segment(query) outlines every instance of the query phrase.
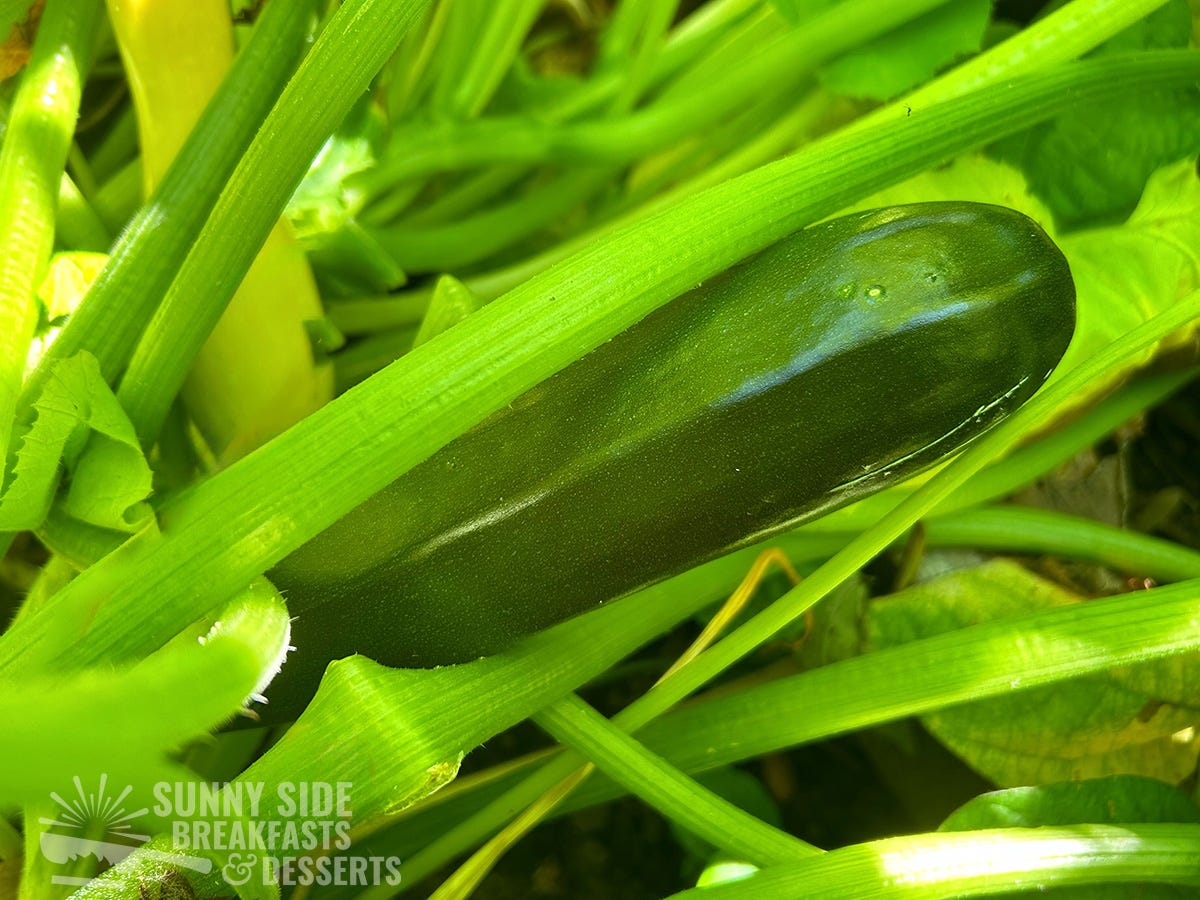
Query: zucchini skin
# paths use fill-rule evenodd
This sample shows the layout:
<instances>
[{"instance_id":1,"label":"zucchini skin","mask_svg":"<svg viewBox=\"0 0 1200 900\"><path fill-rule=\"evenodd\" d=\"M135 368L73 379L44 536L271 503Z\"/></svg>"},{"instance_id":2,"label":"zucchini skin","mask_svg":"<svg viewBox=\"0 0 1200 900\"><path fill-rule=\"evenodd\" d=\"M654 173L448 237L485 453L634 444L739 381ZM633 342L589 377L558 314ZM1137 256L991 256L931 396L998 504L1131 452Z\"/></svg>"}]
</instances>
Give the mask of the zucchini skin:
<instances>
[{"instance_id":1,"label":"zucchini skin","mask_svg":"<svg viewBox=\"0 0 1200 900\"><path fill-rule=\"evenodd\" d=\"M950 201L895 207L846 216L800 231L675 300L501 410L345 516L268 572L294 614L293 653L270 691L272 715L312 692L327 661L358 652L390 665L427 666L464 661L501 650L512 640L812 518L911 476L954 452L1034 394L1064 353L1074 328L1074 287L1065 258L1035 223L1013 209Z\"/></svg>"}]
</instances>

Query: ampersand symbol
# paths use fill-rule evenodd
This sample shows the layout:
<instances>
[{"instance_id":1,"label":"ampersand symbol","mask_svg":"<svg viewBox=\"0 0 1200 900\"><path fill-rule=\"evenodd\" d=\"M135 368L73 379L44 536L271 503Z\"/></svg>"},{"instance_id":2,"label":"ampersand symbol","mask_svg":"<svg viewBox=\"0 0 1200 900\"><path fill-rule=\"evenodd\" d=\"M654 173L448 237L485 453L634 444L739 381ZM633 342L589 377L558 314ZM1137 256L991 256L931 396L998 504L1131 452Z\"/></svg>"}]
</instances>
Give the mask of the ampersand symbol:
<instances>
[{"instance_id":1,"label":"ampersand symbol","mask_svg":"<svg viewBox=\"0 0 1200 900\"><path fill-rule=\"evenodd\" d=\"M248 882L252 876L258 858L256 854L250 853L245 854L237 853L232 853L222 870L222 874L225 881L232 886L239 886Z\"/></svg>"}]
</instances>

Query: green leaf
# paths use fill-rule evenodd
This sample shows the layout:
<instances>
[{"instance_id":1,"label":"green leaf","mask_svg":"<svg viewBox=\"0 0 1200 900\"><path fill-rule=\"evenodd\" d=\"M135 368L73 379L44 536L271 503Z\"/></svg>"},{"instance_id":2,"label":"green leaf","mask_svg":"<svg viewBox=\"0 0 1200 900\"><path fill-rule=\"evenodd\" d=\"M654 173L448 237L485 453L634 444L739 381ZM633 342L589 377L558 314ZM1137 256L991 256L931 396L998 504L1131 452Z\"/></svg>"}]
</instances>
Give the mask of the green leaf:
<instances>
[{"instance_id":1,"label":"green leaf","mask_svg":"<svg viewBox=\"0 0 1200 900\"><path fill-rule=\"evenodd\" d=\"M921 720L931 732L978 771L1002 785L1018 785L1128 773L1179 781L1194 769L1200 744L1195 729L1200 723L1200 697L1193 686L1200 683L1200 661L1192 655L1125 667L1053 686L931 713ZM1083 598L1068 592L1007 561L999 560L979 567L950 574L879 601L870 608L867 621L868 643L873 647L886 647L1000 618L1085 602Z\"/></svg>"},{"instance_id":2,"label":"green leaf","mask_svg":"<svg viewBox=\"0 0 1200 900\"><path fill-rule=\"evenodd\" d=\"M1200 808L1179 788L1151 778L1123 775L1077 782L1061 782L1041 786L1021 787L986 793L974 798L952 813L940 826L939 831L963 831L986 828L1054 826L1090 823L1107 824L1157 822L1200 823Z\"/></svg>"},{"instance_id":3,"label":"green leaf","mask_svg":"<svg viewBox=\"0 0 1200 900\"><path fill-rule=\"evenodd\" d=\"M877 100L887 100L923 83L956 59L980 50L991 12L991 0L955 0L843 55L822 69L821 78L827 89L839 94Z\"/></svg>"},{"instance_id":4,"label":"green leaf","mask_svg":"<svg viewBox=\"0 0 1200 900\"><path fill-rule=\"evenodd\" d=\"M1050 211L1030 190L1020 169L975 152L958 158L947 165L931 170L874 194L850 208L845 212L908 203L950 200L989 203L1005 206L1021 212L1038 222L1053 236L1053 223Z\"/></svg>"},{"instance_id":5,"label":"green leaf","mask_svg":"<svg viewBox=\"0 0 1200 900\"><path fill-rule=\"evenodd\" d=\"M859 628L869 601L870 592L864 576L856 575L834 589L813 610L811 632L807 631L794 657L803 669L812 669L856 656L861 652L862 636Z\"/></svg>"},{"instance_id":6,"label":"green leaf","mask_svg":"<svg viewBox=\"0 0 1200 900\"><path fill-rule=\"evenodd\" d=\"M1200 285L1200 182L1191 159L1162 168L1149 179L1137 208L1123 225L1065 235L1058 240L1070 263L1078 294L1076 334L1058 371L1065 372L1117 337L1183 298ZM1195 327L1178 332L1164 347L1185 345ZM1150 360L1150 352L1113 374L1114 380Z\"/></svg>"},{"instance_id":7,"label":"green leaf","mask_svg":"<svg viewBox=\"0 0 1200 900\"><path fill-rule=\"evenodd\" d=\"M991 153L1024 169L1034 190L1051 208L1060 227L1064 229L1119 222L1134 208L1150 175L1160 167L1200 152L1200 88L1189 86L1079 105L1063 116L993 145ZM1096 50L1093 55L1108 56L1141 50L1187 46L1192 29L1187 0L1172 0L1156 12Z\"/></svg>"},{"instance_id":8,"label":"green leaf","mask_svg":"<svg viewBox=\"0 0 1200 900\"><path fill-rule=\"evenodd\" d=\"M346 179L375 165L385 126L384 114L368 97L353 109L336 133L327 140L287 205L285 214L306 251L323 288L332 294L350 294L395 289L405 282L405 273L398 263L356 220L364 198L345 187Z\"/></svg>"},{"instance_id":9,"label":"green leaf","mask_svg":"<svg viewBox=\"0 0 1200 900\"><path fill-rule=\"evenodd\" d=\"M102 376L96 358L83 352L56 363L35 406L37 416L17 453L11 481L0 500L0 531L38 528L47 515L59 481L60 463L64 464L71 481L61 504L65 514L91 525L131 533L151 522L153 515L145 501L152 487L152 474L127 416Z\"/></svg>"}]
</instances>

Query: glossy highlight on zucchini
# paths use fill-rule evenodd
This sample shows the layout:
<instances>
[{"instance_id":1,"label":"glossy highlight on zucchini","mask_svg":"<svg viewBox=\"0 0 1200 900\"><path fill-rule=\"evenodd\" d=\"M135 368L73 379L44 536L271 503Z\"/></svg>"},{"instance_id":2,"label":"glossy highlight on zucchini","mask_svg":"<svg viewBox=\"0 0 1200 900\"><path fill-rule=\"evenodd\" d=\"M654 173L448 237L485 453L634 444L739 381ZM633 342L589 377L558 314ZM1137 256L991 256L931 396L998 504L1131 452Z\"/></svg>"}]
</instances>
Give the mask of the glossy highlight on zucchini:
<instances>
[{"instance_id":1,"label":"glossy highlight on zucchini","mask_svg":"<svg viewBox=\"0 0 1200 900\"><path fill-rule=\"evenodd\" d=\"M425 666L463 661L498 651L517 638L805 521L911 476L953 453L1031 396L1060 360L1074 329L1074 287L1065 258L1034 221L1010 209L950 201L895 207L854 214L802 230L673 301L484 421L317 536L269 573L294 614L294 652L270 692L272 716L312 692L327 661L358 652L390 665Z\"/></svg>"}]
</instances>

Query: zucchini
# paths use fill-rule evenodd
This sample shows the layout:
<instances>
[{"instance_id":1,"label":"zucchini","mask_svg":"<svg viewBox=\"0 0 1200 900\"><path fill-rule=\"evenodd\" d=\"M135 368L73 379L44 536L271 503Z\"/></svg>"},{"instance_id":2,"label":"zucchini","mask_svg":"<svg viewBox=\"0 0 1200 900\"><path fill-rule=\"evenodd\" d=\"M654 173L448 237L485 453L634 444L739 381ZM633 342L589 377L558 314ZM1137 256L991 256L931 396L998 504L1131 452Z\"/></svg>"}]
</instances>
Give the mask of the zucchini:
<instances>
[{"instance_id":1,"label":"zucchini","mask_svg":"<svg viewBox=\"0 0 1200 900\"><path fill-rule=\"evenodd\" d=\"M357 652L391 665L426 666L467 660L500 650L515 639L887 487L950 455L1032 395L1056 366L1074 331L1074 288L1065 258L1036 224L1014 210L952 201L896 207L850 215L800 231L667 305L490 417L304 545L270 573L295 617L292 654L270 696L310 695L327 661Z\"/></svg>"}]
</instances>

